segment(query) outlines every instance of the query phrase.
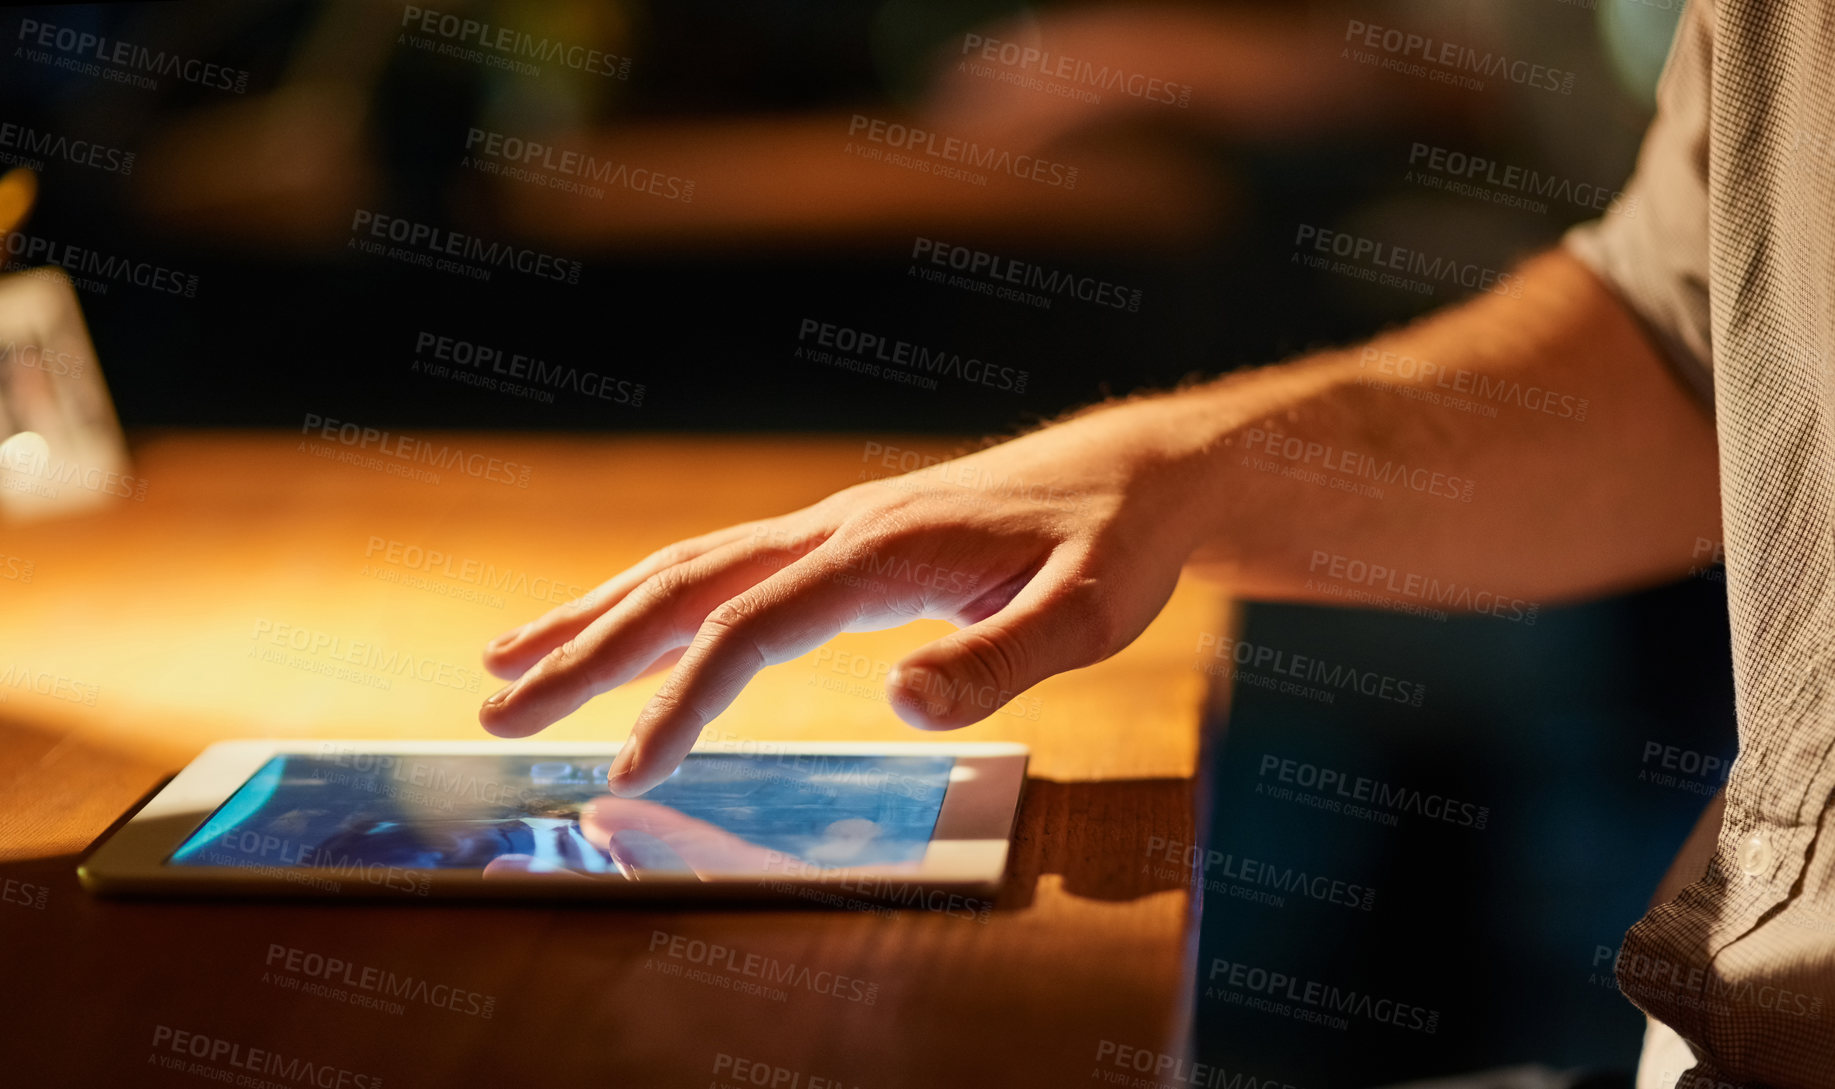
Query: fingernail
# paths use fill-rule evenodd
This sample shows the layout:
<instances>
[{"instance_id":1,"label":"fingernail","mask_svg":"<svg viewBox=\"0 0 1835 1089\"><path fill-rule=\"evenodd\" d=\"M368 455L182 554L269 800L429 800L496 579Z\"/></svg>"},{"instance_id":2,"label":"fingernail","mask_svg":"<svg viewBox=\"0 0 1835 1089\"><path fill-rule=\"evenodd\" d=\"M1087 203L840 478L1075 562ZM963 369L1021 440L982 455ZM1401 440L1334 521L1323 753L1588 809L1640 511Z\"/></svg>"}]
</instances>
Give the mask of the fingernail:
<instances>
[{"instance_id":1,"label":"fingernail","mask_svg":"<svg viewBox=\"0 0 1835 1089\"><path fill-rule=\"evenodd\" d=\"M529 625L525 624L499 635L488 644L490 649L499 649L514 641L528 630Z\"/></svg>"},{"instance_id":2,"label":"fingernail","mask_svg":"<svg viewBox=\"0 0 1835 1089\"><path fill-rule=\"evenodd\" d=\"M916 697L927 697L942 690L942 677L932 670L924 667L899 666L895 669L890 679L893 686L903 694L909 695L915 701Z\"/></svg>"},{"instance_id":3,"label":"fingernail","mask_svg":"<svg viewBox=\"0 0 1835 1089\"><path fill-rule=\"evenodd\" d=\"M617 793L628 775L635 760L635 746L632 741L627 739L620 748L608 776L607 786L613 793Z\"/></svg>"},{"instance_id":4,"label":"fingernail","mask_svg":"<svg viewBox=\"0 0 1835 1089\"><path fill-rule=\"evenodd\" d=\"M484 702L484 706L488 708L494 708L503 704L516 686L514 682L501 688L490 696Z\"/></svg>"},{"instance_id":5,"label":"fingernail","mask_svg":"<svg viewBox=\"0 0 1835 1089\"><path fill-rule=\"evenodd\" d=\"M938 724L948 720L952 706L947 683L941 674L924 667L900 667L891 675L888 695L895 713L910 725L923 729L935 729Z\"/></svg>"}]
</instances>

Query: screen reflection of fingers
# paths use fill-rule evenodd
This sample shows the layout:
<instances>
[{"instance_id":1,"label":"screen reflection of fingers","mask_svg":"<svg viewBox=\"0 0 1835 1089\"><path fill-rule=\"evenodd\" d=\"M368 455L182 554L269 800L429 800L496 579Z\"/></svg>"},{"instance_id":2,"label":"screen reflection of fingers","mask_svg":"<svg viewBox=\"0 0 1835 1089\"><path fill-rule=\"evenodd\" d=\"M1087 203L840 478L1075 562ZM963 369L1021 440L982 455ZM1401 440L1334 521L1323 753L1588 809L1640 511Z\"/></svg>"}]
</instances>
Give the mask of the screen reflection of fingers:
<instances>
[{"instance_id":1,"label":"screen reflection of fingers","mask_svg":"<svg viewBox=\"0 0 1835 1089\"><path fill-rule=\"evenodd\" d=\"M663 877L699 876L691 866L664 840L643 830L627 828L612 833L606 843L606 850L622 875L631 880L650 880Z\"/></svg>"},{"instance_id":2,"label":"screen reflection of fingers","mask_svg":"<svg viewBox=\"0 0 1835 1089\"><path fill-rule=\"evenodd\" d=\"M617 874L591 875L568 869L531 869L534 857L526 854L506 854L494 858L484 866L481 875L486 881L507 879L518 880L534 879L545 880L553 879L592 881L597 875L612 880L618 879Z\"/></svg>"}]
</instances>

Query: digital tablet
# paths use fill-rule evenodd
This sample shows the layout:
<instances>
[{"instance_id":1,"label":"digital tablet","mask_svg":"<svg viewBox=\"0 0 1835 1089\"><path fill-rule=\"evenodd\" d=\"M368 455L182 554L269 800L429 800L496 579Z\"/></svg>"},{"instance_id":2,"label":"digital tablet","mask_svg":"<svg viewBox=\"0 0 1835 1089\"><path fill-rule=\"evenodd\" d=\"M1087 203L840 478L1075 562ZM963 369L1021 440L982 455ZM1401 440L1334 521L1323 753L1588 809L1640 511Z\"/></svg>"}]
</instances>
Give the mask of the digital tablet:
<instances>
[{"instance_id":1,"label":"digital tablet","mask_svg":"<svg viewBox=\"0 0 1835 1089\"><path fill-rule=\"evenodd\" d=\"M1001 881L1025 774L1027 749L1015 744L810 744L743 742L697 747L671 777L640 798L613 798L603 786L618 746L559 743L246 740L212 745L95 849L78 869L83 886L99 894L383 898L705 898L786 900L816 906L879 904L933 907L957 894L991 896Z\"/></svg>"}]
</instances>

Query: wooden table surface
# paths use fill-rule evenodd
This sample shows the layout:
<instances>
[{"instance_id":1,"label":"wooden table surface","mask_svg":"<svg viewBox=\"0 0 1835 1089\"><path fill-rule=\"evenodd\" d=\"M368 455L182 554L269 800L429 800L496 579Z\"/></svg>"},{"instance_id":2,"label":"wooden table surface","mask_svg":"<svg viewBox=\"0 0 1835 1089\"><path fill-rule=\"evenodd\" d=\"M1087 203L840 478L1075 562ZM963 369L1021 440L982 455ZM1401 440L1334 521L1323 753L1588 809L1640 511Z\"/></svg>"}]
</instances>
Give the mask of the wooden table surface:
<instances>
[{"instance_id":1,"label":"wooden table surface","mask_svg":"<svg viewBox=\"0 0 1835 1089\"><path fill-rule=\"evenodd\" d=\"M941 443L893 438L535 438L493 434L417 435L531 467L526 488L445 471L434 484L318 456L300 434L146 435L136 449L147 494L71 520L0 527L0 998L7 1084L25 1085L338 1084L350 1089L485 1085L578 1086L1056 1086L1090 1082L1120 1046L1180 1052L1193 969L1196 906L1184 872L1157 859L1153 847L1193 841L1194 776L1206 680L1193 649L1227 614L1219 592L1189 578L1145 636L1109 662L1041 684L1008 712L953 735L920 734L898 723L879 694L885 666L944 627L933 623L840 638L823 650L766 671L709 730L717 739L1012 740L1032 746L1032 765L1006 887L984 921L947 911L721 910L96 900L76 884L76 857L121 813L210 742L231 737L480 739L474 710L493 679L473 680L484 641L679 537L799 506L883 468L880 447L943 451ZM275 631L303 629L436 662L433 678L329 675L260 654ZM608 694L542 737L617 741L657 681ZM746 957L790 973L779 994L747 993ZM369 1005L363 973L419 983L392 1005ZM314 955L350 965L318 990ZM732 951L702 977L683 969L708 968L698 940ZM477 583L487 564L500 589Z\"/></svg>"}]
</instances>

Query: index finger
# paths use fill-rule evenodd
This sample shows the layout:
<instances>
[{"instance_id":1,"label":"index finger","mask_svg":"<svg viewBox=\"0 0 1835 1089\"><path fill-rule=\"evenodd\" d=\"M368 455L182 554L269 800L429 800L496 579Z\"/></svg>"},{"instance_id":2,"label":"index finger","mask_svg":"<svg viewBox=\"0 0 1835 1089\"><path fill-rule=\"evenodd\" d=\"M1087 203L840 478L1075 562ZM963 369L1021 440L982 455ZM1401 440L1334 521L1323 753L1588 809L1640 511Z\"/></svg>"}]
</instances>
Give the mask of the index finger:
<instances>
[{"instance_id":1,"label":"index finger","mask_svg":"<svg viewBox=\"0 0 1835 1089\"><path fill-rule=\"evenodd\" d=\"M621 602L631 591L657 573L688 562L755 532L762 523L752 521L682 541L657 551L578 598L555 607L533 621L499 635L485 646L485 665L492 674L505 679L515 679L558 646L583 632L592 622Z\"/></svg>"},{"instance_id":2,"label":"index finger","mask_svg":"<svg viewBox=\"0 0 1835 1089\"><path fill-rule=\"evenodd\" d=\"M688 754L704 726L728 706L759 669L801 656L862 619L866 606L860 590L830 575L839 569L820 550L760 582L709 613L679 662L640 714L611 771L608 786L613 794L626 797L642 794L668 776Z\"/></svg>"},{"instance_id":3,"label":"index finger","mask_svg":"<svg viewBox=\"0 0 1835 1089\"><path fill-rule=\"evenodd\" d=\"M639 800L608 797L595 800L583 810L580 822L583 834L594 844L614 855L652 856L648 866L639 865L642 869L693 873L697 875L768 871L781 855L723 828L665 805ZM656 841L653 846L645 838Z\"/></svg>"}]
</instances>

